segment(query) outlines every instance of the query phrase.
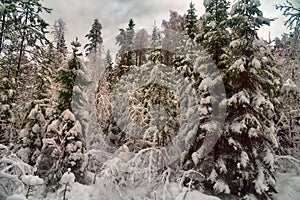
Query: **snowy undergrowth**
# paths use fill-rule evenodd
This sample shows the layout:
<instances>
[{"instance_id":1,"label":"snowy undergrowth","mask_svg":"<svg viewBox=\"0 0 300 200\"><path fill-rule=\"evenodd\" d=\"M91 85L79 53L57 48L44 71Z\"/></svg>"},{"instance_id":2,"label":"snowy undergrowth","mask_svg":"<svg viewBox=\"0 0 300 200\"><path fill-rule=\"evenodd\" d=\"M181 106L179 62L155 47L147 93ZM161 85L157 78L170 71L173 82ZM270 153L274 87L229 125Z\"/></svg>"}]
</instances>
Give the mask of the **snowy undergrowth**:
<instances>
[{"instance_id":1,"label":"snowy undergrowth","mask_svg":"<svg viewBox=\"0 0 300 200\"><path fill-rule=\"evenodd\" d=\"M63 176L61 182L61 187L54 193L48 193L44 198L42 192L42 188L34 191L33 196L29 196L27 199L56 200L62 200L64 195L69 200L119 200L135 199L138 200L175 200L219 200L220 198L207 195L200 191L195 190L192 188L188 188L188 184L183 184L185 177L195 178L195 172L191 171L187 172L179 171L174 171L168 167L156 171L151 165L156 162L149 163L149 158L154 159L150 154L142 155L138 153L134 154L121 148L110 156L106 155L99 162L103 162L99 170L96 173L88 172L92 179L96 175L96 184L84 185L74 181L74 177L70 171L66 172ZM294 173L291 172L283 174L278 173L277 180L277 188L278 193L274 195L274 200L292 200L297 199L300 195L300 177ZM15 178L24 184L31 185L38 185L42 184L42 180L32 175L23 175L21 179ZM16 200L25 199L26 193L26 189L18 192L14 195L9 197L8 200ZM254 198L249 196L249 199L256 199Z\"/></svg>"}]
</instances>

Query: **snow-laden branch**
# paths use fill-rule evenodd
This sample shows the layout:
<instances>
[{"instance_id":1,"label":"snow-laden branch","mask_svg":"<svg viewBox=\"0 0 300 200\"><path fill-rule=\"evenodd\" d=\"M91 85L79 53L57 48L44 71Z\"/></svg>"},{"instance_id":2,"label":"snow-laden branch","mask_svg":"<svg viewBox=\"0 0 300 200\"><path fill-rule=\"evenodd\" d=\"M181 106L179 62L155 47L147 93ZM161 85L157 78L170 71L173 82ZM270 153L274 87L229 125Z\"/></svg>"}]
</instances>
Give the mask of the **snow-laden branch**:
<instances>
[{"instance_id":1,"label":"snow-laden branch","mask_svg":"<svg viewBox=\"0 0 300 200\"><path fill-rule=\"evenodd\" d=\"M293 164L296 168L297 172L297 176L298 175L300 174L300 160L292 156L288 155L283 155L279 156L276 156L277 159L280 160L278 159L283 159L288 161Z\"/></svg>"}]
</instances>

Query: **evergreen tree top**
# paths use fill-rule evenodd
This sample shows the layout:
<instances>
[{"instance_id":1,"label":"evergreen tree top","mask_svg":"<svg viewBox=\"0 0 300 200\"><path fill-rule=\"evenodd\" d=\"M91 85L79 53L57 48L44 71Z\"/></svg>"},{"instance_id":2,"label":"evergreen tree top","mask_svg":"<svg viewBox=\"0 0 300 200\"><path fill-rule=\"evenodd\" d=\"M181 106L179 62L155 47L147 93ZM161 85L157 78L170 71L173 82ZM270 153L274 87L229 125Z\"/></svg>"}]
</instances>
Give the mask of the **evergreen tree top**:
<instances>
[{"instance_id":1,"label":"evergreen tree top","mask_svg":"<svg viewBox=\"0 0 300 200\"><path fill-rule=\"evenodd\" d=\"M261 26L266 25L270 25L270 22L274 20L275 19L271 19L263 17L263 14L259 7L261 5L259 0L240 0L232 6L231 15L232 17L231 22L231 26L233 30L233 32L239 36L237 37L246 37L245 39L249 39L253 40L254 39L258 39L257 32L257 31Z\"/></svg>"},{"instance_id":2,"label":"evergreen tree top","mask_svg":"<svg viewBox=\"0 0 300 200\"><path fill-rule=\"evenodd\" d=\"M102 34L101 29L102 31L102 26L99 21L98 19L95 19L92 25L92 27L89 33L85 36L90 42L84 46L85 50L86 50L86 54L88 55L93 51L97 51L99 47L100 47L103 42Z\"/></svg>"},{"instance_id":3,"label":"evergreen tree top","mask_svg":"<svg viewBox=\"0 0 300 200\"><path fill-rule=\"evenodd\" d=\"M192 40L193 39L196 37L196 36L198 32L197 21L198 21L196 13L195 5L191 2L188 10L187 11L187 15L185 17L185 26L186 32Z\"/></svg>"},{"instance_id":4,"label":"evergreen tree top","mask_svg":"<svg viewBox=\"0 0 300 200\"><path fill-rule=\"evenodd\" d=\"M130 18L128 26L128 30L133 30L135 26L135 24L132 18L131 20Z\"/></svg>"}]
</instances>

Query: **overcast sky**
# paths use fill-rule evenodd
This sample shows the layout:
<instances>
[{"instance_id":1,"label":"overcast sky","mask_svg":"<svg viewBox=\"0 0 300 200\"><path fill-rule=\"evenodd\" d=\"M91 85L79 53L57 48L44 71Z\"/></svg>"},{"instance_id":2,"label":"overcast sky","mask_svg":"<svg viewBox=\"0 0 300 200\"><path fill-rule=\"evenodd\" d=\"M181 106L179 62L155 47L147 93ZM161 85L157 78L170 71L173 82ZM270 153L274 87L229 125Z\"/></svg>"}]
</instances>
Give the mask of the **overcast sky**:
<instances>
[{"instance_id":1,"label":"overcast sky","mask_svg":"<svg viewBox=\"0 0 300 200\"><path fill-rule=\"evenodd\" d=\"M169 11L171 10L178 11L178 13L183 15L189 7L190 0L43 0L43 6L53 9L52 13L43 15L47 22L51 25L53 25L56 19L61 18L67 23L67 30L66 37L68 44L77 36L82 44L86 43L86 39L84 37L89 31L94 20L94 19L98 18L103 27L103 34L104 44L106 49L112 49L113 53L117 49L114 46L115 40L120 28L126 28L128 23L129 19L133 18L136 25L136 29L142 28L146 28L150 34L155 20L159 28L162 20L163 19L169 19ZM271 27L263 27L259 32L259 36L267 39L269 31L271 32L271 37L279 36L286 30L283 24L284 19L283 18L282 13L276 10L274 5L277 3L282 3L286 0L261 0L262 5L261 8L264 13L264 16L271 18L279 18L269 26ZM193 0L193 2L196 6L198 18L204 13L203 0Z\"/></svg>"}]
</instances>

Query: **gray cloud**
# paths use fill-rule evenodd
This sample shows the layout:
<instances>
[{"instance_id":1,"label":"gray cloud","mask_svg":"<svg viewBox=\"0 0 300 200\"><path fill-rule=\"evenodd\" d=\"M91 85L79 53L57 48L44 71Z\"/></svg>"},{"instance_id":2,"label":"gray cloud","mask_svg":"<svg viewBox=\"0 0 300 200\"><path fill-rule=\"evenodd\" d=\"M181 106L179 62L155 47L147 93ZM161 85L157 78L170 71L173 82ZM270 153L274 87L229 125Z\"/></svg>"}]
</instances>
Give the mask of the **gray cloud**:
<instances>
[{"instance_id":1,"label":"gray cloud","mask_svg":"<svg viewBox=\"0 0 300 200\"><path fill-rule=\"evenodd\" d=\"M87 41L83 36L88 33L95 18L98 18L103 27L103 37L106 44L107 48L117 49L114 46L116 34L117 36L119 28L126 28L128 23L129 19L133 18L137 28L148 28L152 27L155 20L159 26L162 19L169 19L169 10L175 10L182 14L188 9L189 2L169 0L153 0L149 1L135 0L43 0L45 6L53 9L51 16L46 14L44 16L48 23L53 24L56 19L61 18L67 23L67 30L66 37L68 42L72 41L77 35L83 44ZM198 13L203 13L202 3L198 3L197 7Z\"/></svg>"},{"instance_id":2,"label":"gray cloud","mask_svg":"<svg viewBox=\"0 0 300 200\"><path fill-rule=\"evenodd\" d=\"M115 38L120 28L126 28L128 23L129 19L133 18L137 28L149 28L146 30L150 31L155 20L158 26L160 25L162 19L169 19L169 10L175 10L182 14L184 14L188 8L190 1L174 0L112 0L44 0L43 5L49 8L54 8L51 15L44 14L44 18L52 25L56 19L61 18L67 23L67 29L66 38L69 44L77 35L82 43L83 44L87 42L84 36L87 34L90 29L94 19L98 18L103 27L103 33L104 43L106 47L116 51L117 48L114 46ZM274 8L275 3L281 3L285 0L277 0L273 3L267 0L262 0L262 8L267 17L279 17L281 13ZM283 31L282 18L280 21L276 21L271 27L265 27L259 32L261 36L267 36L269 30L274 33L274 36L278 36L279 33ZM197 13L198 17L204 13L203 0L200 0L192 2L196 4Z\"/></svg>"}]
</instances>

